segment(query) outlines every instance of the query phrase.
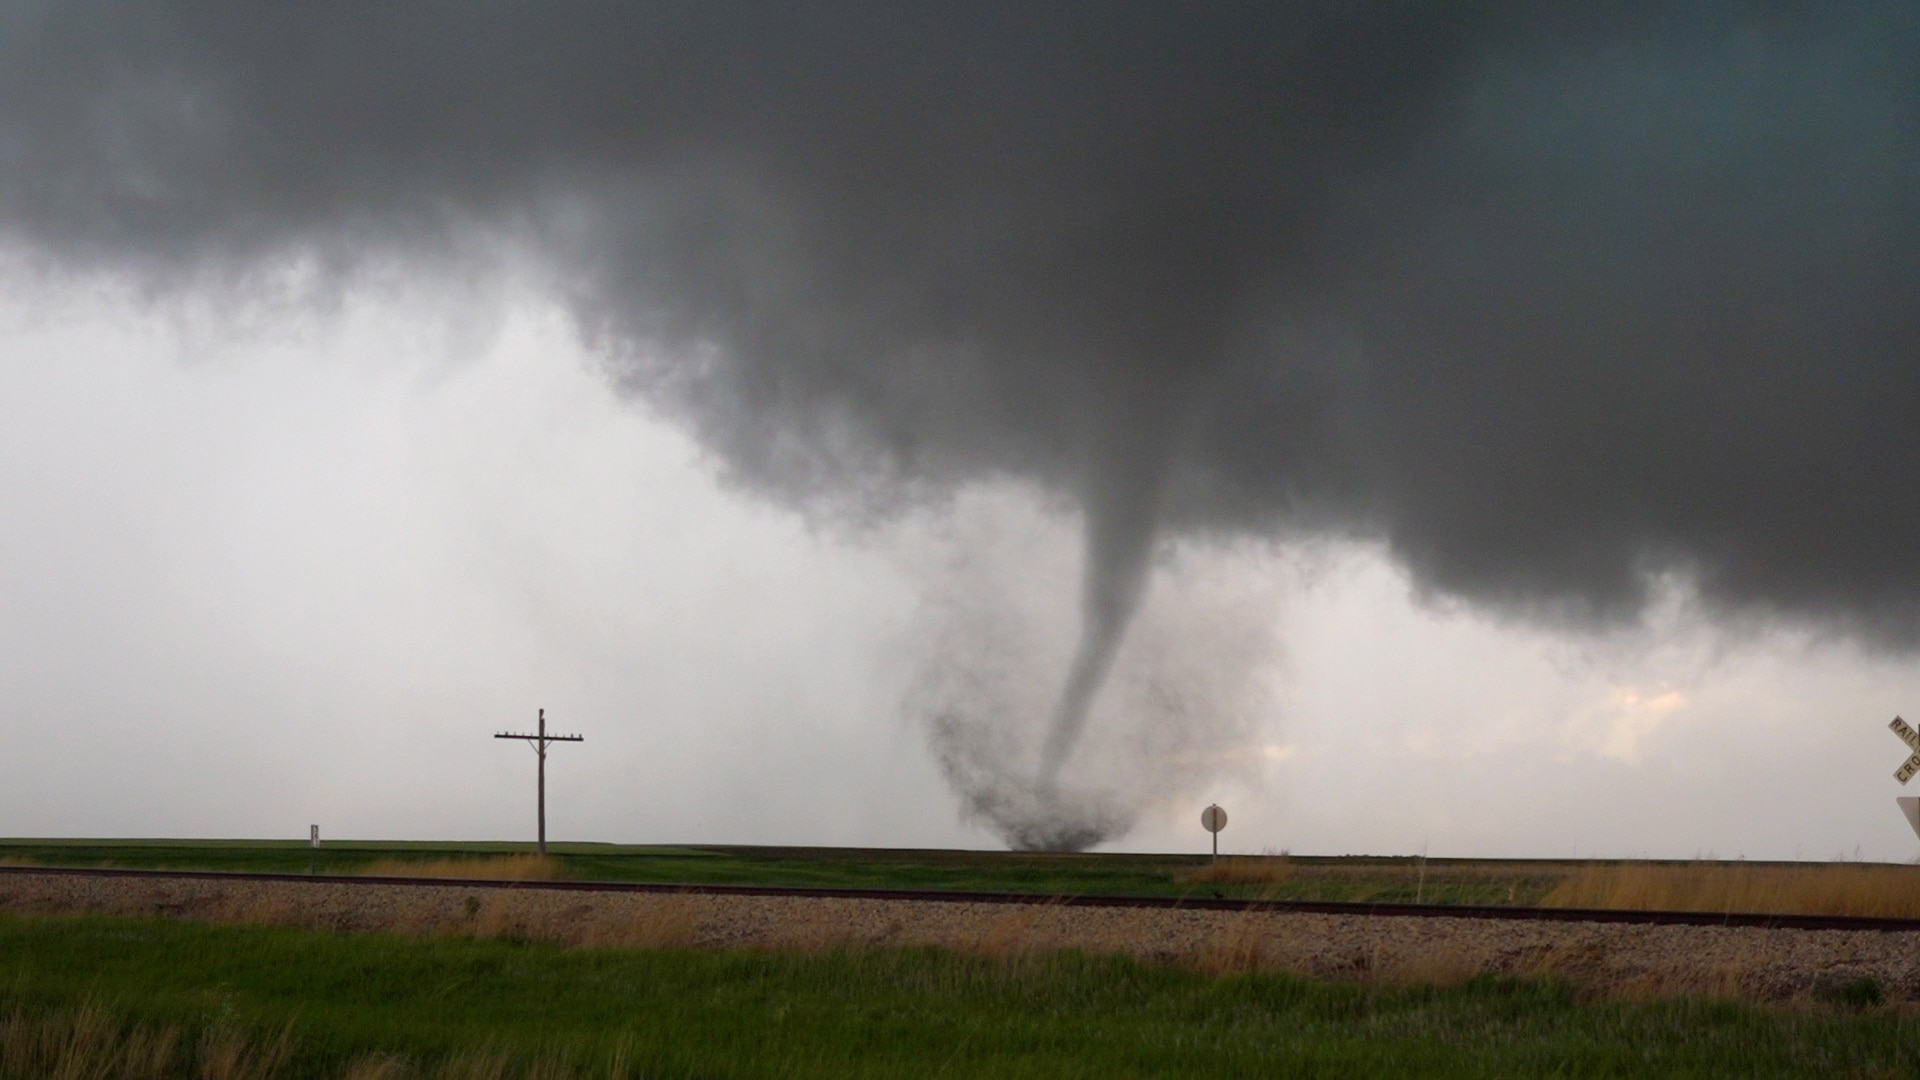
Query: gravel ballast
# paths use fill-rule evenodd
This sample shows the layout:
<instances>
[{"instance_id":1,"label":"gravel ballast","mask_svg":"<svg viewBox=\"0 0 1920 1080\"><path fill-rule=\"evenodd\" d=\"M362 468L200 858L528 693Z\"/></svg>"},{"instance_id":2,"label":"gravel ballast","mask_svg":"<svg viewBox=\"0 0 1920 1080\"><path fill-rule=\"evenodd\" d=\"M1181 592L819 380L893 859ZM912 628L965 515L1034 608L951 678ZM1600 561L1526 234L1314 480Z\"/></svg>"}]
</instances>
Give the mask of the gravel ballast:
<instances>
[{"instance_id":1,"label":"gravel ballast","mask_svg":"<svg viewBox=\"0 0 1920 1080\"><path fill-rule=\"evenodd\" d=\"M1057 949L1119 954L1213 971L1286 970L1315 976L1401 983L1456 982L1480 972L1521 975L1552 974L1601 991L1625 993L1711 993L1777 1000L1805 997L1855 980L1872 979L1889 999L1920 1000L1920 931L1657 925L1239 911L684 892L602 892L546 887L540 883L374 882L226 879L217 876L89 875L10 869L0 875L0 910L28 914L112 913L282 924L338 931L501 935L587 946L795 949L932 945L996 955Z\"/></svg>"}]
</instances>

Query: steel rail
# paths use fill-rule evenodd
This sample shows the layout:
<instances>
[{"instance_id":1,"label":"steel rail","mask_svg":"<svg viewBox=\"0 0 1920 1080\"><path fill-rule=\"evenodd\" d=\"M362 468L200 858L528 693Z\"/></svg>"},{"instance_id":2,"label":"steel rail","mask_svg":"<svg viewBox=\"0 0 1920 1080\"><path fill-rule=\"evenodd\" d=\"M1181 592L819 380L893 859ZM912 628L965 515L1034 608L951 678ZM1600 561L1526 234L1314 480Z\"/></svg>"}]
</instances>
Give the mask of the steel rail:
<instances>
[{"instance_id":1,"label":"steel rail","mask_svg":"<svg viewBox=\"0 0 1920 1080\"><path fill-rule=\"evenodd\" d=\"M109 878L432 887L474 889L776 897L1109 908L1145 908L1402 918L1449 918L1503 921L1566 922L1872 932L1920 932L1920 919L1728 912L1704 912L1316 901L1290 901L1090 894L1058 894L870 888L833 888L560 880L517 880L114 868L4 866L0 876L46 875Z\"/></svg>"}]
</instances>

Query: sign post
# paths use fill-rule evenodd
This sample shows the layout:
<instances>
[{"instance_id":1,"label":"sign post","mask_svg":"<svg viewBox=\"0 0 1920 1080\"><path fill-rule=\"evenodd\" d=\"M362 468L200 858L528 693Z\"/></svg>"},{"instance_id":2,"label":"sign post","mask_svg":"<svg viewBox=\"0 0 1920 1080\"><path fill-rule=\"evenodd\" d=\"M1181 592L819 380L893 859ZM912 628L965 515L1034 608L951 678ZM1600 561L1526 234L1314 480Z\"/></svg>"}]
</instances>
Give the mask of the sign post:
<instances>
[{"instance_id":1,"label":"sign post","mask_svg":"<svg viewBox=\"0 0 1920 1080\"><path fill-rule=\"evenodd\" d=\"M1212 835L1212 860L1217 865L1218 857L1218 833L1225 828L1227 821L1227 815L1223 808L1215 804L1211 804L1203 812L1201 816L1201 823Z\"/></svg>"},{"instance_id":2,"label":"sign post","mask_svg":"<svg viewBox=\"0 0 1920 1080\"><path fill-rule=\"evenodd\" d=\"M1900 784L1905 785L1920 771L1920 735L1900 717L1895 716L1888 728L1907 745L1912 753L1893 775ZM1920 798L1910 797L1898 797L1896 802L1911 827L1920 836Z\"/></svg>"}]
</instances>

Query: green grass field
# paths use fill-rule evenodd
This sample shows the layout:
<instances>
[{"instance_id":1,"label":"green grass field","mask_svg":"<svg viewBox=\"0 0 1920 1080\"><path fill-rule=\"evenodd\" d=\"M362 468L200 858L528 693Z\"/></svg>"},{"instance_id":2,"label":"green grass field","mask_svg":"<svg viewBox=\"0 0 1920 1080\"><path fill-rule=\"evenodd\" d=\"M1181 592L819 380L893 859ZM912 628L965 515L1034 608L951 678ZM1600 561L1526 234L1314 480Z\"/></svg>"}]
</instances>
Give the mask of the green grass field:
<instances>
[{"instance_id":1,"label":"green grass field","mask_svg":"<svg viewBox=\"0 0 1920 1080\"><path fill-rule=\"evenodd\" d=\"M1920 866L1842 862L1485 860L1372 857L1229 856L1212 865L1206 856L1115 853L1065 854L913 849L663 846L557 843L537 876L593 881L810 887L975 890L1044 895L1119 895L1322 901L1582 907L1785 913L1920 918ZM353 874L373 872L405 876L411 864L427 876L501 876L533 849L522 843L332 841L316 851L299 841L147 840L0 840L0 864Z\"/></svg>"},{"instance_id":2,"label":"green grass field","mask_svg":"<svg viewBox=\"0 0 1920 1080\"><path fill-rule=\"evenodd\" d=\"M1920 1017L1907 1010L1812 1005L1790 1009L1695 1001L1584 1002L1554 984L1487 980L1447 989L1363 987L1274 975L1214 977L1111 958L1063 954L992 958L913 949L821 954L581 950L463 938L406 939L140 919L0 917L0 1076L50 1076L62 1047L82 1057L93 1044L103 1056L164 1043L169 1057L148 1076L402 1077L505 1076L786 1077L1373 1077L1920 1076ZM248 1069L248 1054L268 1056L283 1036L277 1069ZM125 1063L75 1075L135 1075Z\"/></svg>"},{"instance_id":3,"label":"green grass field","mask_svg":"<svg viewBox=\"0 0 1920 1080\"><path fill-rule=\"evenodd\" d=\"M974 890L1077 895L1221 896L1256 899L1505 904L1533 904L1581 864L1526 861L1350 857L1229 860L1231 864L1267 864L1284 872L1252 874L1257 880L1191 880L1209 866L1206 856L1118 854L1044 854L954 850L652 846L550 843L569 877L585 880L783 886ZM300 841L0 840L0 859L54 866L102 866L301 873L354 874L379 861L525 852L530 844L336 841L314 851Z\"/></svg>"}]
</instances>

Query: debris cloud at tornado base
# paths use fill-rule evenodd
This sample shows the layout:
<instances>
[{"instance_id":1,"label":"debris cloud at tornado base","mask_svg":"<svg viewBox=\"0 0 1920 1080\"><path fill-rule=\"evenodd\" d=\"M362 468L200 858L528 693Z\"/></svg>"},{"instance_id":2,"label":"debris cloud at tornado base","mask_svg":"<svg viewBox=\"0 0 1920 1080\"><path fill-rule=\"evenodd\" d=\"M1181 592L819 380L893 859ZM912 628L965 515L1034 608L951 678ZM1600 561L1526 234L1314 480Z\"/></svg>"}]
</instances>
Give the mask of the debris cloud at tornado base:
<instances>
[{"instance_id":1,"label":"debris cloud at tornado base","mask_svg":"<svg viewBox=\"0 0 1920 1080\"><path fill-rule=\"evenodd\" d=\"M923 586L923 611L901 652L916 674L906 701L909 718L923 727L945 777L961 799L963 814L1023 850L1080 850L1125 834L1142 814L1181 807L1215 783L1259 784L1278 697L1278 613L1290 574L1277 567L1265 546L1177 543L1161 551L1144 572L1154 579L1115 658L1112 675L1088 703L1090 721L1071 758L1050 770L1044 761L1053 732L1042 722L1057 703L1059 673L1084 649L1075 590L1086 556L1070 521L1027 493L992 485L970 490L943 515L943 538L910 569Z\"/></svg>"},{"instance_id":2,"label":"debris cloud at tornado base","mask_svg":"<svg viewBox=\"0 0 1920 1080\"><path fill-rule=\"evenodd\" d=\"M791 504L879 515L1003 479L1031 485L1077 508L1085 540L1078 643L1018 701L1023 784L969 788L980 754L934 736L970 807L1018 845L1070 846L1121 831L1138 801L1117 795L1072 835L1031 834L993 800L1066 800L1086 730L1129 723L1132 619L1151 614L1157 553L1194 538L1337 536L1380 543L1427 594L1567 627L1631 623L1659 581L1681 576L1719 617L1796 619L1905 651L1920 641L1920 511L1910 496L1920 461L1920 120L1920 19L1911 3L1585 4L1577 13L1504 4L1060 5L825 3L752 12L709 5L359 9L159 4L130 9L25 2L0 9L0 238L56 272L127 274L155 290L256 290L296 263L329 287L395 261L439 268L502 257L531 260L606 356L611 376L696 432L738 481ZM1148 725L1196 724L1197 701Z\"/></svg>"}]
</instances>

